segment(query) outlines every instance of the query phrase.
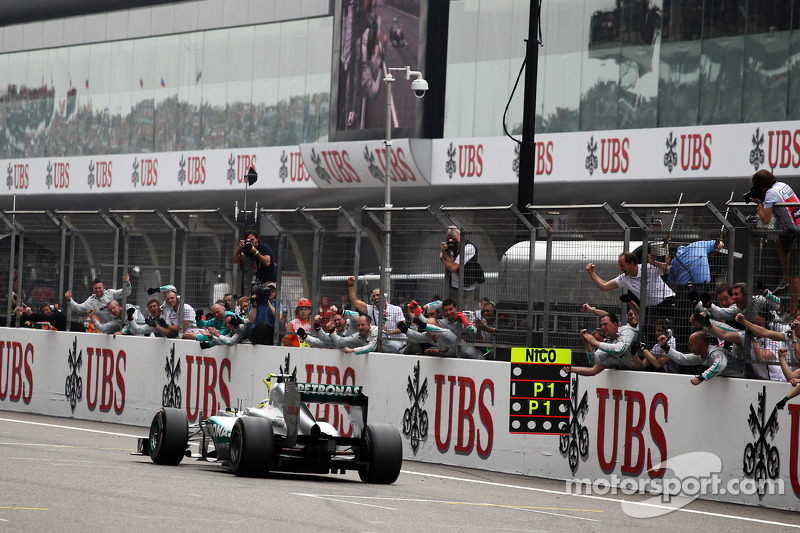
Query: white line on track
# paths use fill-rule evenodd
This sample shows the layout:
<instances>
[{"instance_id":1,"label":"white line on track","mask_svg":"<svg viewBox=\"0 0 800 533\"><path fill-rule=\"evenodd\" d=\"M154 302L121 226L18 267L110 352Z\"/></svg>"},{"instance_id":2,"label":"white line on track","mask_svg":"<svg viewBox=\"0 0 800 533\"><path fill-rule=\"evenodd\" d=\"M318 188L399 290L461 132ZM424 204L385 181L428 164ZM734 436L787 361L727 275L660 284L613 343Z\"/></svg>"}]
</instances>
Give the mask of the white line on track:
<instances>
[{"instance_id":1,"label":"white line on track","mask_svg":"<svg viewBox=\"0 0 800 533\"><path fill-rule=\"evenodd\" d=\"M654 504L624 500L593 495L573 494L569 492L545 489L478 480L448 476L405 470L401 470L402 473L413 475L458 481L531 491L564 496L569 496L594 499L604 501L619 503L623 502L633 505L640 505L649 507L653 507L675 511L736 520L800 529L800 525L796 524L771 521L747 517L682 508L676 508Z\"/></svg>"},{"instance_id":2,"label":"white line on track","mask_svg":"<svg viewBox=\"0 0 800 533\"><path fill-rule=\"evenodd\" d=\"M0 418L0 422L9 422L56 428L60 429L64 429L110 435L135 438L142 436L140 435L135 435L113 432L82 428L38 422L24 421L4 418Z\"/></svg>"},{"instance_id":3,"label":"white line on track","mask_svg":"<svg viewBox=\"0 0 800 533\"><path fill-rule=\"evenodd\" d=\"M502 505L480 502L470 502L450 500L441 500L414 498L405 498L347 495L348 496L304 493L292 493L295 495L352 504L355 505L361 505L391 510L398 510L394 508L367 504L347 500L349 499L386 500L419 503L434 503L494 507L500 506L504 508L549 515L585 521L599 522L599 520L557 513L511 505Z\"/></svg>"},{"instance_id":4,"label":"white line on track","mask_svg":"<svg viewBox=\"0 0 800 533\"><path fill-rule=\"evenodd\" d=\"M293 493L293 495L301 496L330 501L345 503L362 506L377 508L395 511L399 509L389 507L349 501L341 498L358 498L367 499L371 497L346 496L338 495L328 495L304 493ZM373 498L376 499L384 499L382 498Z\"/></svg>"}]
</instances>

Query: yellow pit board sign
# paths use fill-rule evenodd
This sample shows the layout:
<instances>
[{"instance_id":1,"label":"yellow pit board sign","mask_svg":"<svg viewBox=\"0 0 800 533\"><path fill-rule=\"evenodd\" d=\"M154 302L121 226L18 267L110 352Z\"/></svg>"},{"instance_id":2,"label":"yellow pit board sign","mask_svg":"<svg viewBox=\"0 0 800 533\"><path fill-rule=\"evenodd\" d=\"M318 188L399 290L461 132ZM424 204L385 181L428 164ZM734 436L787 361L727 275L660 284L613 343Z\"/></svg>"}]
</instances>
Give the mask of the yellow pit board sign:
<instances>
[{"instance_id":1,"label":"yellow pit board sign","mask_svg":"<svg viewBox=\"0 0 800 533\"><path fill-rule=\"evenodd\" d=\"M569 425L570 377L562 372L563 367L571 365L572 355L570 349L536 348L511 348L509 432L513 434L543 434L562 435L567 434Z\"/></svg>"}]
</instances>

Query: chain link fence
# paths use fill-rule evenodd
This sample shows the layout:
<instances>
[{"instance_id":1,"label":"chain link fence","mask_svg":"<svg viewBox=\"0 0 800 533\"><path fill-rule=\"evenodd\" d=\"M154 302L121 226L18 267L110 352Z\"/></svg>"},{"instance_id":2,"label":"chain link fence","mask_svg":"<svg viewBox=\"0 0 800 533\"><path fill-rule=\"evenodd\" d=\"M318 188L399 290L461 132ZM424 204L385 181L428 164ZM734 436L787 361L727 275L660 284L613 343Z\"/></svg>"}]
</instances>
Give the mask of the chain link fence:
<instances>
[{"instance_id":1,"label":"chain link fence","mask_svg":"<svg viewBox=\"0 0 800 533\"><path fill-rule=\"evenodd\" d=\"M598 319L592 308L616 313L624 324L629 304L620 300L621 290L600 290L585 270L590 262L601 280L612 281L620 274L619 255L626 250L657 265L670 257L672 273L663 277L675 291L668 314L645 295L638 303L644 343L655 343L655 326L671 330L680 351L688 351L693 291L714 301L718 284L746 281L753 294L768 287L782 300L781 313L796 313L799 287L782 283L791 273L785 272L776 245L782 235L773 222L762 224L753 206L730 201L723 212L711 204L641 204L562 206L530 206L524 214L509 206L481 208L447 207L365 207L351 214L341 208L260 209L251 224L273 251L277 265L278 302L283 320L277 331L282 334L301 297L310 299L315 310L324 299L336 305L347 305L346 279L357 275L357 295L368 302L371 289L382 288L389 302L404 307L413 299L422 304L453 295L470 322L488 314L495 333L460 340L480 347L491 358L506 359L514 346L544 346L574 349L575 364L581 364L584 352L579 331L597 329ZM119 287L122 274L129 274L134 288L128 302L144 308L147 288L173 283L191 306L205 310L226 294L249 295L252 273L249 265L233 265L231 257L247 226L217 210L114 210L108 211L4 212L0 217L0 282L5 321L12 317L11 292L22 292L24 303L63 302L64 291L71 290L79 302L91 293L91 280L101 277L108 287ZM471 291L462 286L451 292L451 277L439 257L449 227L461 232L460 254L468 242L474 245L485 279ZM694 249L707 250L691 257L707 257L707 266L679 264ZM643 278L661 273L642 268ZM719 252L712 246L720 240L725 247ZM71 317L78 329L84 317Z\"/></svg>"}]
</instances>

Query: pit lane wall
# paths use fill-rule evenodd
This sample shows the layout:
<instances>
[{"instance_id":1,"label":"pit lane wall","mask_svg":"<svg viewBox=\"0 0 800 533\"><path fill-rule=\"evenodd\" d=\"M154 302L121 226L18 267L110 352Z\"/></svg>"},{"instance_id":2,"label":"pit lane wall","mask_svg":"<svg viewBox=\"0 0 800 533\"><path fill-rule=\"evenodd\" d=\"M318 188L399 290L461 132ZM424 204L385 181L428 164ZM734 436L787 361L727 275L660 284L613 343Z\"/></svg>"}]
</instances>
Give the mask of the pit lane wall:
<instances>
[{"instance_id":1,"label":"pit lane wall","mask_svg":"<svg viewBox=\"0 0 800 533\"><path fill-rule=\"evenodd\" d=\"M289 370L296 370L300 382L363 385L369 400L368 421L392 423L401 430L405 458L557 479L588 479L596 483L596 494L608 489L603 480L629 487L634 483L649 487L679 481L690 495L697 483L701 498L796 510L800 510L800 402L789 403L784 411L776 411L773 405L789 391L789 384L718 378L694 388L689 382L690 376L608 371L591 378L572 378L572 407L566 414L570 436L509 434L510 363L377 354L358 356L329 350L242 345L201 350L198 342L0 328L0 409L141 426L148 426L154 412L164 404L182 408L193 422L227 405L254 405L268 395L262 379L289 360ZM311 405L313 411L347 433L351 430L344 407ZM772 479L774 490L758 496L756 478Z\"/></svg>"}]
</instances>

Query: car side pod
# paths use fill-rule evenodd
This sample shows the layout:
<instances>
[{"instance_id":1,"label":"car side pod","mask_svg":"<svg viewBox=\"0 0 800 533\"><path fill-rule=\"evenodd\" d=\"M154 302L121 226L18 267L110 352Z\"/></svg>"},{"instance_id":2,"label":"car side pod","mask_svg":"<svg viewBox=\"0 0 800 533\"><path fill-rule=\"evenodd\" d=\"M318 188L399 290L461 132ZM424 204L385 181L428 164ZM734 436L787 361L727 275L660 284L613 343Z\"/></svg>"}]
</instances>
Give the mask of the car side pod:
<instances>
[{"instance_id":1,"label":"car side pod","mask_svg":"<svg viewBox=\"0 0 800 533\"><path fill-rule=\"evenodd\" d=\"M189 436L189 427L187 415L183 410L172 408L161 408L155 415L151 423L149 437L148 439L140 439L139 447L144 454L144 440L147 445L147 452L154 463L162 465L178 465L186 453Z\"/></svg>"},{"instance_id":2,"label":"car side pod","mask_svg":"<svg viewBox=\"0 0 800 533\"><path fill-rule=\"evenodd\" d=\"M384 484L390 484L396 481L402 467L402 441L399 431L393 426L389 424L367 424L365 437L366 443L366 464L358 467L359 478L365 483Z\"/></svg>"}]
</instances>

